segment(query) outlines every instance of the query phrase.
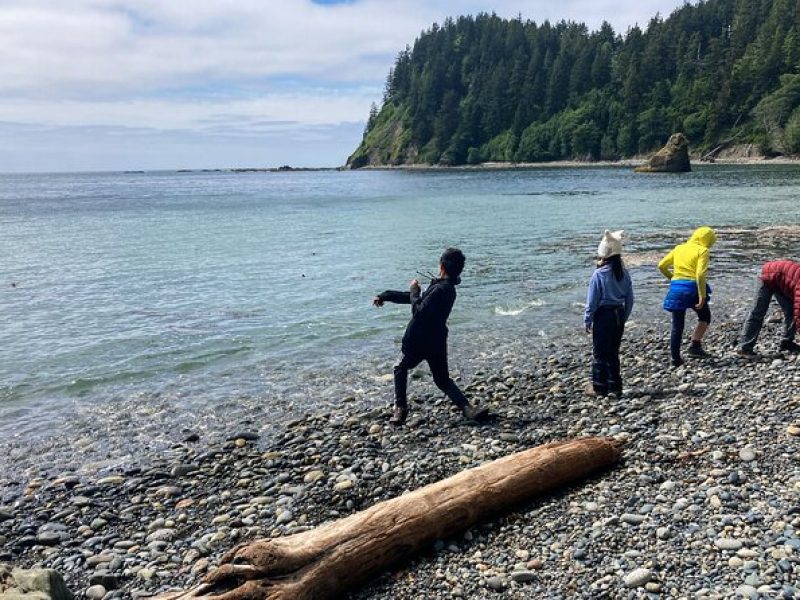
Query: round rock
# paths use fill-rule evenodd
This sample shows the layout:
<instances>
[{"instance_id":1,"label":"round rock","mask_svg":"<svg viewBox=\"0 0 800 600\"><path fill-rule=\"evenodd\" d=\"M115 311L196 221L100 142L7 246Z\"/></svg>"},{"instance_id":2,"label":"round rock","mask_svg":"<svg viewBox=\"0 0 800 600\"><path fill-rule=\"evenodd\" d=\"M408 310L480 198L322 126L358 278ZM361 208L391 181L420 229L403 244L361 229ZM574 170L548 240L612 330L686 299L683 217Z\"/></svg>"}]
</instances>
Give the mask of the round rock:
<instances>
[{"instance_id":1,"label":"round rock","mask_svg":"<svg viewBox=\"0 0 800 600\"><path fill-rule=\"evenodd\" d=\"M644 568L638 568L624 576L624 582L627 587L632 588L641 587L645 585L651 580L652 576L650 569Z\"/></svg>"}]
</instances>

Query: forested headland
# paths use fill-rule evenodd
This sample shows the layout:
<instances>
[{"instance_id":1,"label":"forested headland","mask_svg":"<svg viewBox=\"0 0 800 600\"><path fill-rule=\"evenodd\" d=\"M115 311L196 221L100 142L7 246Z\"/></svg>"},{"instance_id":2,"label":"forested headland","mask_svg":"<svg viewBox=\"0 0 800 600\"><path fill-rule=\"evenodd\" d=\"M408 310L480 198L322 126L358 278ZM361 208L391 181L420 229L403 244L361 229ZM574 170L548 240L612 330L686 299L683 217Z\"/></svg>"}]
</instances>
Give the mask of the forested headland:
<instances>
[{"instance_id":1,"label":"forested headland","mask_svg":"<svg viewBox=\"0 0 800 600\"><path fill-rule=\"evenodd\" d=\"M420 164L445 165L477 164L490 161L533 162L560 160L614 160L646 153L660 147L674 131L684 132L695 152L706 152L729 144L753 144L763 155L800 154L800 0L708 0L682 6L665 19L656 14L644 28L632 27L623 36L605 22L597 31L589 31L585 24L501 18L495 15L463 16L434 25L400 53L389 73L381 106L372 105L362 142L348 160L348 166Z\"/></svg>"}]
</instances>

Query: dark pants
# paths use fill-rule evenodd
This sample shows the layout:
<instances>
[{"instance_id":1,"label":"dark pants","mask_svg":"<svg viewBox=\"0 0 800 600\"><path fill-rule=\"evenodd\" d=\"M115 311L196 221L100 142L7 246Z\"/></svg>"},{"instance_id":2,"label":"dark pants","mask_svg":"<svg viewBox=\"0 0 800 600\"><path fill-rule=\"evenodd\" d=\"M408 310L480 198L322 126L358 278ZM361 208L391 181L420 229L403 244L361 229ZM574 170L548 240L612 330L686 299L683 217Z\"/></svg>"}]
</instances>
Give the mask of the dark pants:
<instances>
[{"instance_id":1,"label":"dark pants","mask_svg":"<svg viewBox=\"0 0 800 600\"><path fill-rule=\"evenodd\" d=\"M407 407L407 388L408 372L424 360L428 363L435 385L449 397L457 407L462 408L469 403L463 393L449 377L447 357L446 351L423 354L403 354L399 363L394 369L395 401L397 406Z\"/></svg>"},{"instance_id":2,"label":"dark pants","mask_svg":"<svg viewBox=\"0 0 800 600\"><path fill-rule=\"evenodd\" d=\"M620 369L619 351L624 330L625 318L624 307L600 306L595 313L592 330L593 338L593 353L592 376L593 389L599 395L605 396L609 393L622 394L622 379Z\"/></svg>"},{"instance_id":3,"label":"dark pants","mask_svg":"<svg viewBox=\"0 0 800 600\"><path fill-rule=\"evenodd\" d=\"M789 342L793 341L795 334L794 312L792 302L790 298L778 292L775 292L760 282L754 306L744 324L740 340L741 348L748 350L753 350L757 340L769 307L773 295L783 311L784 319L783 342Z\"/></svg>"},{"instance_id":4,"label":"dark pants","mask_svg":"<svg viewBox=\"0 0 800 600\"><path fill-rule=\"evenodd\" d=\"M680 354L681 344L685 327L685 321L686 309L682 310L672 311L671 351L671 356L673 361L680 360ZM711 320L711 313L707 299L701 309L692 308L697 315L699 322L710 324Z\"/></svg>"}]
</instances>

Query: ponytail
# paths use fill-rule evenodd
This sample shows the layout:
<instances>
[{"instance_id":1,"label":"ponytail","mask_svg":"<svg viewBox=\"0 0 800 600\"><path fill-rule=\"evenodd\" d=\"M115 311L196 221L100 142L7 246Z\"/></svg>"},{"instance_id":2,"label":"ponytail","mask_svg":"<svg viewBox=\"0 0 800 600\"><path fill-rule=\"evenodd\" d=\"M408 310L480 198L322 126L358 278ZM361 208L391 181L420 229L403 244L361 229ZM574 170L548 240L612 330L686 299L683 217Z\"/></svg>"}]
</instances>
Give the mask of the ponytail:
<instances>
[{"instance_id":1,"label":"ponytail","mask_svg":"<svg viewBox=\"0 0 800 600\"><path fill-rule=\"evenodd\" d=\"M617 281L622 281L624 274L624 266L620 255L615 255L610 257L602 259L602 265L610 264L612 268L613 273Z\"/></svg>"}]
</instances>

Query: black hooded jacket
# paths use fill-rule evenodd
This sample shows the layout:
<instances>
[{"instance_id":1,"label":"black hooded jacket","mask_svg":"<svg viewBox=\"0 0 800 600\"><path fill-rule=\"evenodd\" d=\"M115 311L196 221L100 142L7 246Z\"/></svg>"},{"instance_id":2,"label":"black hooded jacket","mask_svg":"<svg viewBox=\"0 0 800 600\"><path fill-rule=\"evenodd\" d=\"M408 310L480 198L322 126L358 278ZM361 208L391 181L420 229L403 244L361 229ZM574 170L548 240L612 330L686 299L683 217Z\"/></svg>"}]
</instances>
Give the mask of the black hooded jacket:
<instances>
[{"instance_id":1,"label":"black hooded jacket","mask_svg":"<svg viewBox=\"0 0 800 600\"><path fill-rule=\"evenodd\" d=\"M412 318L407 327L402 342L402 350L405 354L426 355L446 353L448 329L446 323L456 298L456 286L460 281L453 282L450 278L446 277L441 279L432 279L430 284L423 293L417 293L388 290L378 295L381 300L401 304L412 304Z\"/></svg>"}]
</instances>

